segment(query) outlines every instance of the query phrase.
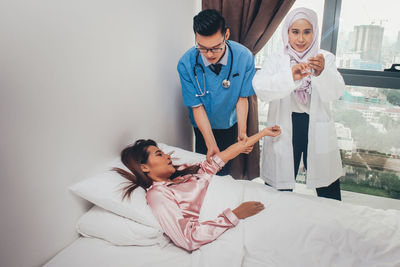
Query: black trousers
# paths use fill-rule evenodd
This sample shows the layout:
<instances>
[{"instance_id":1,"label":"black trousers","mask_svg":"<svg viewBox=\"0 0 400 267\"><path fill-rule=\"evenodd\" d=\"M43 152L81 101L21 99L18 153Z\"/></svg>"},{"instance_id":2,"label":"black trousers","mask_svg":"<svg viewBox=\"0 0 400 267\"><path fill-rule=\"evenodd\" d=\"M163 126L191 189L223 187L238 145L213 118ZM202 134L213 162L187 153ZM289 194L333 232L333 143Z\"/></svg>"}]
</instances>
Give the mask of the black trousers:
<instances>
[{"instance_id":1,"label":"black trousers","mask_svg":"<svg viewBox=\"0 0 400 267\"><path fill-rule=\"evenodd\" d=\"M225 129L212 129L213 134L220 151L224 150L237 141L237 124L234 124L231 128ZM207 154L207 147L204 140L203 136L198 128L194 126L195 140L195 152L202 154ZM216 175L226 175L230 174L231 162L230 160Z\"/></svg>"},{"instance_id":2,"label":"black trousers","mask_svg":"<svg viewBox=\"0 0 400 267\"><path fill-rule=\"evenodd\" d=\"M307 158L309 119L309 115L306 113L298 113L292 112L292 139L294 162L294 177L296 178L299 168L301 157L303 154L303 164L307 170ZM319 197L331 198L332 199L341 200L340 183L340 179L338 179L330 185L326 187L317 188L316 190Z\"/></svg>"}]
</instances>

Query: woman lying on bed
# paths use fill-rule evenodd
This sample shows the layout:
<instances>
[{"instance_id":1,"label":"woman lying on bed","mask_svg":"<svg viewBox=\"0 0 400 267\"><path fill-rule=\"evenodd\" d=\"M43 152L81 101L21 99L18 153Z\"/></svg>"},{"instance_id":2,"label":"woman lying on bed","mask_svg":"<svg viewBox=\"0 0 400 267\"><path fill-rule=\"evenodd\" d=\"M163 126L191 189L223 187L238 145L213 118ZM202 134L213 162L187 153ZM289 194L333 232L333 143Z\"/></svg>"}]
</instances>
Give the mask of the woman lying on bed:
<instances>
[{"instance_id":1,"label":"woman lying on bed","mask_svg":"<svg viewBox=\"0 0 400 267\"><path fill-rule=\"evenodd\" d=\"M233 210L229 209L224 210L215 220L199 222L200 210L211 178L229 161L252 146L260 139L265 136L275 137L281 133L279 125L265 129L243 141L238 142L212 157L212 163L205 161L193 166L174 166L168 154L164 154L153 140L137 140L135 144L124 149L121 153L121 160L131 173L119 168L113 169L131 182L124 189L123 199L130 196L134 189L140 186L147 190L146 198L149 205L165 233L178 246L190 251L194 250L205 244L214 240L228 229L236 226L239 220L255 215L264 209L264 205L260 202L252 201L243 203Z\"/></svg>"}]
</instances>

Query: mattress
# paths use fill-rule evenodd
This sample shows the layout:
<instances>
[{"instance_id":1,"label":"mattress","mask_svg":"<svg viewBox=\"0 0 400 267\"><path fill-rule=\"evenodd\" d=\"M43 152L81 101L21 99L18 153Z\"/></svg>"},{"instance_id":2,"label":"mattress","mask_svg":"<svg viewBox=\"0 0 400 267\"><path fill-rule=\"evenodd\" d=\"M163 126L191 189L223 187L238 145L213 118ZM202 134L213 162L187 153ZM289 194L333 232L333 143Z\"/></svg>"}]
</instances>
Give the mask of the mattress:
<instances>
[{"instance_id":1,"label":"mattress","mask_svg":"<svg viewBox=\"0 0 400 267\"><path fill-rule=\"evenodd\" d=\"M170 244L163 248L159 246L115 246L100 239L92 238L80 237L69 246L64 249L48 262L43 267L92 267L90 266L103 267L117 266L120 267L149 267L153 266L174 267L180 266L181 267L191 266L191 254Z\"/></svg>"}]
</instances>

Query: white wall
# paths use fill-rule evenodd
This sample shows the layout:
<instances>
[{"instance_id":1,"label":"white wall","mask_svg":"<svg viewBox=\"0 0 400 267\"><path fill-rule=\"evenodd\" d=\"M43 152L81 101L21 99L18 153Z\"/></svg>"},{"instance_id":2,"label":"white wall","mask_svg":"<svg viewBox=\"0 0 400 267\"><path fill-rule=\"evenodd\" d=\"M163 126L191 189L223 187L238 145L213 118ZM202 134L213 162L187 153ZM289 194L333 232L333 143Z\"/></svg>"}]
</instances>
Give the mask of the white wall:
<instances>
[{"instance_id":1,"label":"white wall","mask_svg":"<svg viewBox=\"0 0 400 267\"><path fill-rule=\"evenodd\" d=\"M72 195L67 188L72 184L102 169L107 162L116 157L124 146L139 138L151 138L173 145L191 149L192 133L182 101L176 66L178 59L193 43L192 22L198 3L186 0L154 1L114 0L44 0L40 1L18 0L0 0L0 213L0 266L14 267L40 266L77 237L74 226L78 218L89 207L87 203Z\"/></svg>"}]
</instances>

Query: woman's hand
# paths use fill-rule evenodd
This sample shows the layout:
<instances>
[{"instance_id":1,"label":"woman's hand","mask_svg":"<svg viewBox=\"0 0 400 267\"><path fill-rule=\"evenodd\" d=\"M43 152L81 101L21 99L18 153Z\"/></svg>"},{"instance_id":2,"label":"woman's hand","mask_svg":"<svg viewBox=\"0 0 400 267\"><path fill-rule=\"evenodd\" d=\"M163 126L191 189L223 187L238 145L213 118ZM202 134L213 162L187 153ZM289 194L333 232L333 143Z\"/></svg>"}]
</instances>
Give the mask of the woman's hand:
<instances>
[{"instance_id":1,"label":"woman's hand","mask_svg":"<svg viewBox=\"0 0 400 267\"><path fill-rule=\"evenodd\" d=\"M298 64L292 66L292 73L293 79L294 81L303 79L305 77L311 74L311 69L310 65L304 62L302 62Z\"/></svg>"},{"instance_id":2,"label":"woman's hand","mask_svg":"<svg viewBox=\"0 0 400 267\"><path fill-rule=\"evenodd\" d=\"M238 142L242 142L246 143L248 138L247 134L245 133L239 133L238 136L237 140ZM253 147L254 146L248 146L241 152L247 154L248 154L252 151Z\"/></svg>"},{"instance_id":3,"label":"woman's hand","mask_svg":"<svg viewBox=\"0 0 400 267\"><path fill-rule=\"evenodd\" d=\"M226 149L218 154L222 161L226 163L240 154L251 149L262 137L269 136L275 136L280 135L281 131L279 126L272 126L274 127L269 127L264 129L257 133L249 137L248 137L246 141L242 140L237 142L230 146Z\"/></svg>"},{"instance_id":4,"label":"woman's hand","mask_svg":"<svg viewBox=\"0 0 400 267\"><path fill-rule=\"evenodd\" d=\"M258 213L264 209L265 208L263 204L261 202L253 201L247 201L249 202L244 202L234 209L233 212L239 219L244 219L248 217L252 216Z\"/></svg>"},{"instance_id":5,"label":"woman's hand","mask_svg":"<svg viewBox=\"0 0 400 267\"><path fill-rule=\"evenodd\" d=\"M314 69L314 76L319 76L322 72L324 70L325 60L323 55L321 54L316 55L318 56L312 57L308 59L309 65L310 66Z\"/></svg>"},{"instance_id":6,"label":"woman's hand","mask_svg":"<svg viewBox=\"0 0 400 267\"><path fill-rule=\"evenodd\" d=\"M268 136L275 137L281 134L281 131L280 126L274 125L276 126L268 127L264 128L262 131L262 132L264 136Z\"/></svg>"}]
</instances>

